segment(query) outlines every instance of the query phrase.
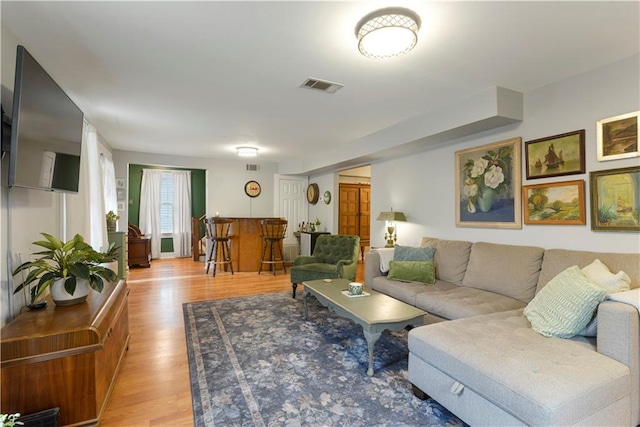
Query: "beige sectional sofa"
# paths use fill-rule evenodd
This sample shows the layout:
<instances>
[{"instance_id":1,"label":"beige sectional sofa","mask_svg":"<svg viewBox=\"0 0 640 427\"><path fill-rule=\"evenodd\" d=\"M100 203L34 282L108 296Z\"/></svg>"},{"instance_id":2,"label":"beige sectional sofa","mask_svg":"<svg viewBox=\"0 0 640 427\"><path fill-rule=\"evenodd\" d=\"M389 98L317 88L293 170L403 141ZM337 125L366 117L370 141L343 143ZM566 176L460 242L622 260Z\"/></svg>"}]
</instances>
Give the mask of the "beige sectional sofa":
<instances>
[{"instance_id":1,"label":"beige sectional sofa","mask_svg":"<svg viewBox=\"0 0 640 427\"><path fill-rule=\"evenodd\" d=\"M417 395L426 393L471 425L615 425L634 426L640 424L640 333L638 308L625 302L605 301L598 305L597 337L548 338L534 331L523 313L525 307L552 278L574 264L582 268L598 258L614 273L622 270L630 276L632 289L640 287L640 254L615 254L447 240L424 237L420 245L435 247L436 283L432 285L390 280L380 271L380 256L375 250L367 254L365 270L366 286L428 311L427 325L415 328L409 334L409 379Z\"/></svg>"}]
</instances>

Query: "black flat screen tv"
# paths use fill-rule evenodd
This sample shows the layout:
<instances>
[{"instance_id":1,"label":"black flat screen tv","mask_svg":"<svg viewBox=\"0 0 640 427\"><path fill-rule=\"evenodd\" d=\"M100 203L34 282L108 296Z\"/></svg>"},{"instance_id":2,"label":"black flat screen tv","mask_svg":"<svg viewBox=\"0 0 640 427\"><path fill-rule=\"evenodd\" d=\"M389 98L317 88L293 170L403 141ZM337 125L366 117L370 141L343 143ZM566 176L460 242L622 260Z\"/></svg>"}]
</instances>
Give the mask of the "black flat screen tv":
<instances>
[{"instance_id":1,"label":"black flat screen tv","mask_svg":"<svg viewBox=\"0 0 640 427\"><path fill-rule=\"evenodd\" d=\"M59 86L28 52L23 46L18 46L17 51L11 135L8 187L22 187L42 190L78 193L81 147L83 128L83 113Z\"/></svg>"}]
</instances>

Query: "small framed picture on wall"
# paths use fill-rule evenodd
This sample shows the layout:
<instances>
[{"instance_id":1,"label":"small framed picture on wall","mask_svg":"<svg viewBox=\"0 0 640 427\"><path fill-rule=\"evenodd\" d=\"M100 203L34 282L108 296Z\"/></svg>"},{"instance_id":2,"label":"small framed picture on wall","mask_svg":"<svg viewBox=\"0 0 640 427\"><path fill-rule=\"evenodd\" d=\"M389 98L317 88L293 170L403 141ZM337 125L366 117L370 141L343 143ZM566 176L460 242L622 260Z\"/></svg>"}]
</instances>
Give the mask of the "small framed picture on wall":
<instances>
[{"instance_id":1,"label":"small framed picture on wall","mask_svg":"<svg viewBox=\"0 0 640 427\"><path fill-rule=\"evenodd\" d=\"M581 174L585 172L585 129L525 142L525 153L526 175L527 179L533 179L575 174Z\"/></svg>"},{"instance_id":2,"label":"small framed picture on wall","mask_svg":"<svg viewBox=\"0 0 640 427\"><path fill-rule=\"evenodd\" d=\"M531 225L539 224L558 225L586 225L586 219L584 189L585 185L583 180L576 180L574 181L567 181L523 186L523 199L524 223Z\"/></svg>"},{"instance_id":3,"label":"small framed picture on wall","mask_svg":"<svg viewBox=\"0 0 640 427\"><path fill-rule=\"evenodd\" d=\"M123 178L116 178L116 188L125 188L125 179Z\"/></svg>"},{"instance_id":4,"label":"small framed picture on wall","mask_svg":"<svg viewBox=\"0 0 640 427\"><path fill-rule=\"evenodd\" d=\"M602 161L614 160L640 156L640 151L638 145L638 124L640 111L633 112L597 121L597 160Z\"/></svg>"},{"instance_id":5,"label":"small framed picture on wall","mask_svg":"<svg viewBox=\"0 0 640 427\"><path fill-rule=\"evenodd\" d=\"M640 196L638 192L640 180L640 166L597 171L590 172L591 206L591 227L594 231L640 232Z\"/></svg>"}]
</instances>

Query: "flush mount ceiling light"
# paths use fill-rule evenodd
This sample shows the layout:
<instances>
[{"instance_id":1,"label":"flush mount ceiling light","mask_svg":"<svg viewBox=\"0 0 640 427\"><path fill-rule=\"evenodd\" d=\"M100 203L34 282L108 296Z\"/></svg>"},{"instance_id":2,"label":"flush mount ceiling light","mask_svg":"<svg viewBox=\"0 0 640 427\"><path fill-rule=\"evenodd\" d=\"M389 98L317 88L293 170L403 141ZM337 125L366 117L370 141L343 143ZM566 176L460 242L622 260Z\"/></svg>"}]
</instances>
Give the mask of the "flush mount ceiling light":
<instances>
[{"instance_id":1,"label":"flush mount ceiling light","mask_svg":"<svg viewBox=\"0 0 640 427\"><path fill-rule=\"evenodd\" d=\"M241 146L243 147L238 147L236 148L237 154L238 156L245 157L256 157L258 153L258 148L245 146Z\"/></svg>"},{"instance_id":2,"label":"flush mount ceiling light","mask_svg":"<svg viewBox=\"0 0 640 427\"><path fill-rule=\"evenodd\" d=\"M373 12L362 18L356 26L355 33L358 40L358 49L363 55L373 58L386 58L403 55L413 49L417 43L417 35L421 22L417 14L406 8L385 8Z\"/></svg>"}]
</instances>

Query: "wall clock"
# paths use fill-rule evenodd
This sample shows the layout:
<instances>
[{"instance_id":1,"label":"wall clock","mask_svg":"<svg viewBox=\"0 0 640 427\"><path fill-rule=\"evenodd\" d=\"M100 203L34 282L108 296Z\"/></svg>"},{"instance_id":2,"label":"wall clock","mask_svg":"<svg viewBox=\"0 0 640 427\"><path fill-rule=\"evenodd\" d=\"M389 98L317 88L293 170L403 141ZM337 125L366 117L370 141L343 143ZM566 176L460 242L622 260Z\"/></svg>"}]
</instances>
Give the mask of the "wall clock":
<instances>
[{"instance_id":1,"label":"wall clock","mask_svg":"<svg viewBox=\"0 0 640 427\"><path fill-rule=\"evenodd\" d=\"M313 183L308 186L307 191L307 199L310 204L316 204L319 198L319 189L317 183Z\"/></svg>"},{"instance_id":2,"label":"wall clock","mask_svg":"<svg viewBox=\"0 0 640 427\"><path fill-rule=\"evenodd\" d=\"M244 189L245 189L245 193L250 197L255 197L259 196L261 192L261 188L260 184L256 181L255 180L251 180L246 183Z\"/></svg>"},{"instance_id":3,"label":"wall clock","mask_svg":"<svg viewBox=\"0 0 640 427\"><path fill-rule=\"evenodd\" d=\"M331 201L331 195L330 191L326 190L323 196L323 200L325 204L329 204Z\"/></svg>"}]
</instances>

